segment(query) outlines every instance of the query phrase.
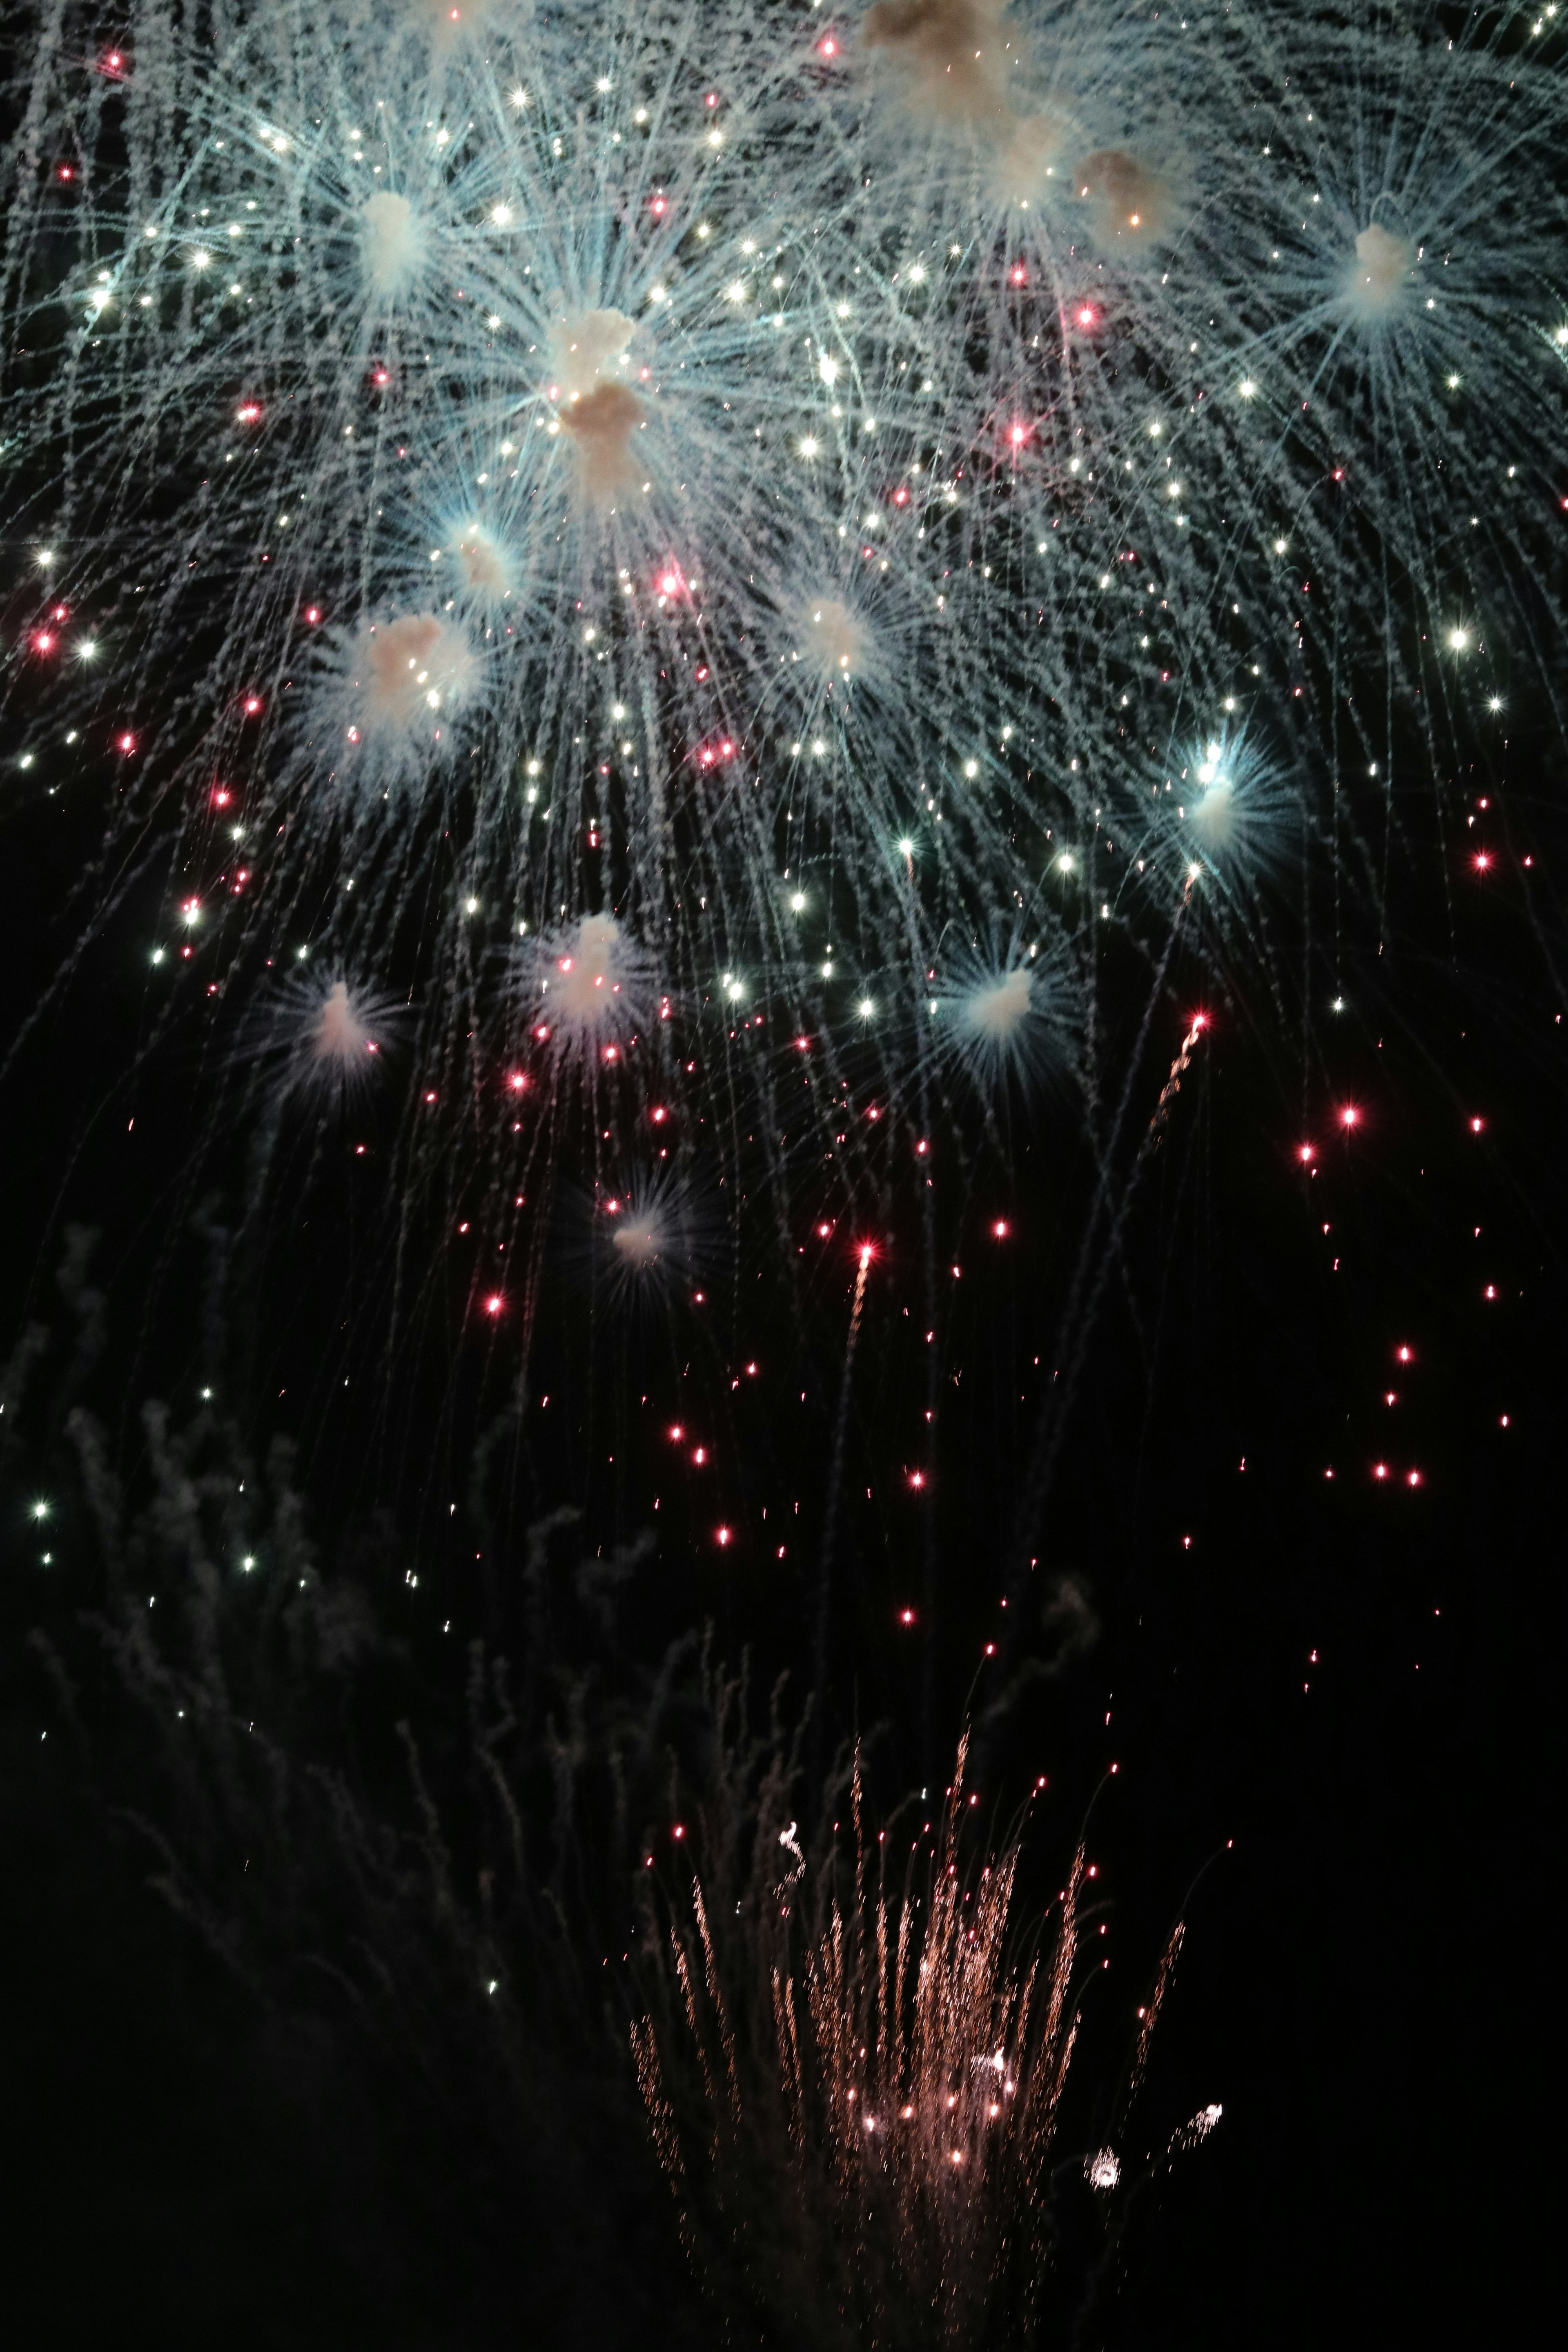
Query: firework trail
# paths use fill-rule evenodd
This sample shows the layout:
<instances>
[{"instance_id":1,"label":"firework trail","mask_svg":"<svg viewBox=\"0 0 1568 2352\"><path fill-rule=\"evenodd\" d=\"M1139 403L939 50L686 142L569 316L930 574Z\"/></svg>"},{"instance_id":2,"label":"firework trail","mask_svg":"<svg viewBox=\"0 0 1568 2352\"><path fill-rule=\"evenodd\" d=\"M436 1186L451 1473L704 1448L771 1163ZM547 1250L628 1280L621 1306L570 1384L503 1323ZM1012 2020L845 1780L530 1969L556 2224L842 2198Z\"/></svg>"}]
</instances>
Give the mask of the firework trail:
<instances>
[{"instance_id":1,"label":"firework trail","mask_svg":"<svg viewBox=\"0 0 1568 2352\"><path fill-rule=\"evenodd\" d=\"M961 1837L969 1802L964 1741L918 1880L913 1861L900 1897L887 1885L885 1840L867 1837L858 1759L848 1786L853 1838L841 1885L828 1855L813 1887L803 1857L777 1886L763 1830L741 1908L752 1924L719 1945L710 1925L735 1907L693 1882L689 1927L672 1911L656 1948L668 1954L674 1991L662 2025L650 2014L634 2021L631 2040L656 2150L676 2200L683 2243L721 2295L720 2245L734 2251L766 2298L788 2298L798 2321L821 2290L852 2341L906 2342L900 2326L960 2343L1000 2311L1028 2326L1048 2256L1056 2144L1088 1988L1104 1961L1082 1965L1084 1913L1098 1871L1079 1847L1058 1901L1049 1947L1037 1950L1017 1936L1018 1838L976 1866L965 1862ZM1177 1927L1143 2012L1127 2102L1139 2089L1182 1935ZM748 2210L740 2183L777 2137L768 2220ZM804 2285L776 2257L776 2243L798 2229L806 2262L826 2262L826 2275ZM1122 2158L1104 2147L1079 2166L1098 2195L1121 2186ZM1196 2142L1220 2117L1215 2106L1177 2134L1155 2166Z\"/></svg>"},{"instance_id":2,"label":"firework trail","mask_svg":"<svg viewBox=\"0 0 1568 2352\"><path fill-rule=\"evenodd\" d=\"M815 1638L813 1685L816 1738L820 1741L822 1704L826 1695L829 1639L832 1618L832 1576L838 1504L841 1491L853 1367L868 1273L876 1252L868 1242L860 1245L847 1338L846 1346L826 1497Z\"/></svg>"}]
</instances>

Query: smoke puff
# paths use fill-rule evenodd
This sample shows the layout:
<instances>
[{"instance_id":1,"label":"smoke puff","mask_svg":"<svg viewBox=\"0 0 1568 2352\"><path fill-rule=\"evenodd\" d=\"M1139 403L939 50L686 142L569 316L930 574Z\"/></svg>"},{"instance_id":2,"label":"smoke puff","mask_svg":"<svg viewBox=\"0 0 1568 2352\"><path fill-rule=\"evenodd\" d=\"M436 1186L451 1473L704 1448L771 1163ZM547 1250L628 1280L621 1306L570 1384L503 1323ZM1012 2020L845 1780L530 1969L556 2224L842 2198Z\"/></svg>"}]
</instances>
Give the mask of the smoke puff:
<instances>
[{"instance_id":1,"label":"smoke puff","mask_svg":"<svg viewBox=\"0 0 1568 2352\"><path fill-rule=\"evenodd\" d=\"M573 403L594 392L603 373L623 358L635 332L635 321L616 309L602 309L572 315L560 320L552 332L550 344L550 360L555 386L563 399Z\"/></svg>"},{"instance_id":2,"label":"smoke puff","mask_svg":"<svg viewBox=\"0 0 1568 2352\"><path fill-rule=\"evenodd\" d=\"M1006 0L876 0L862 22L861 39L866 50L882 53L897 70L910 101L923 114L955 126L988 123L1008 112L1004 89L1007 61L1000 30Z\"/></svg>"},{"instance_id":3,"label":"smoke puff","mask_svg":"<svg viewBox=\"0 0 1568 2352\"><path fill-rule=\"evenodd\" d=\"M1119 239L1156 242L1169 231L1173 208L1171 189L1166 180L1127 150L1107 148L1089 154L1077 169L1076 181L1079 196L1091 205L1097 234L1106 243Z\"/></svg>"},{"instance_id":4,"label":"smoke puff","mask_svg":"<svg viewBox=\"0 0 1568 2352\"><path fill-rule=\"evenodd\" d=\"M482 523L468 520L459 528L455 543L463 589L473 602L483 604L499 604L510 596L514 586L510 552L494 532Z\"/></svg>"},{"instance_id":5,"label":"smoke puff","mask_svg":"<svg viewBox=\"0 0 1568 2352\"><path fill-rule=\"evenodd\" d=\"M1359 232L1355 240L1355 258L1349 274L1347 291L1352 307L1363 316L1377 316L1388 311L1412 268L1415 257L1411 242L1374 222Z\"/></svg>"},{"instance_id":6,"label":"smoke puff","mask_svg":"<svg viewBox=\"0 0 1568 2352\"><path fill-rule=\"evenodd\" d=\"M1033 991L1029 971L1018 965L994 983L975 988L961 1001L959 1012L960 1024L977 1038L983 1038L1001 1047L1016 1035L1029 1015Z\"/></svg>"},{"instance_id":7,"label":"smoke puff","mask_svg":"<svg viewBox=\"0 0 1568 2352\"><path fill-rule=\"evenodd\" d=\"M871 645L866 625L841 598L825 597L808 602L802 635L801 651L809 667L825 677L847 677L865 672Z\"/></svg>"},{"instance_id":8,"label":"smoke puff","mask_svg":"<svg viewBox=\"0 0 1568 2352\"><path fill-rule=\"evenodd\" d=\"M475 658L465 630L437 614L423 613L405 615L365 630L356 648L361 673L353 681L361 695L363 721L368 733L407 733L445 709L460 709L470 696L475 681Z\"/></svg>"},{"instance_id":9,"label":"smoke puff","mask_svg":"<svg viewBox=\"0 0 1568 2352\"><path fill-rule=\"evenodd\" d=\"M424 226L406 196L383 190L371 197L361 210L363 266L373 292L389 299L407 291L422 270L427 251Z\"/></svg>"},{"instance_id":10,"label":"smoke puff","mask_svg":"<svg viewBox=\"0 0 1568 2352\"><path fill-rule=\"evenodd\" d=\"M639 474L632 452L632 437L645 421L647 413L642 402L626 385L607 381L572 404L561 416L562 428L570 436L576 453L581 484L592 502L603 505L637 482Z\"/></svg>"}]
</instances>

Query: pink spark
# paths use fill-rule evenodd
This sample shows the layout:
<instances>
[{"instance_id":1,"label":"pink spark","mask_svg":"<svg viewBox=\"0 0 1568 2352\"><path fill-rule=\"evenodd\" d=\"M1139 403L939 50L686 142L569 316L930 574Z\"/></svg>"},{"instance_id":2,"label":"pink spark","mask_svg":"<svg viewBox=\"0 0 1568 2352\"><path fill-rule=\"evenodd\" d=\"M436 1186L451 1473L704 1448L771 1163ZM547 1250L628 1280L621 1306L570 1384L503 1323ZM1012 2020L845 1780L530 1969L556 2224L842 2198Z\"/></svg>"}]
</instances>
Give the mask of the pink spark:
<instances>
[{"instance_id":1,"label":"pink spark","mask_svg":"<svg viewBox=\"0 0 1568 2352\"><path fill-rule=\"evenodd\" d=\"M492 1318L498 1317L502 1310L503 1299L500 1294L493 1294L485 1300L485 1311Z\"/></svg>"}]
</instances>

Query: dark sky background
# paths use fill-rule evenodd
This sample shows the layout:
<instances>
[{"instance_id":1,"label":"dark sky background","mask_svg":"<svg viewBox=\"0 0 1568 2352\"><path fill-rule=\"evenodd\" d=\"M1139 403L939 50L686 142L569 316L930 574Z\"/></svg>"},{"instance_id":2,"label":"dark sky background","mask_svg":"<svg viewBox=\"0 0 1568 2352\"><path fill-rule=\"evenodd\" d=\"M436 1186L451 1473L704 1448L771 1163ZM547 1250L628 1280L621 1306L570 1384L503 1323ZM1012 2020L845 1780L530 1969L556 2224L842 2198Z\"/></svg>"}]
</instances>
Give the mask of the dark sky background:
<instances>
[{"instance_id":1,"label":"dark sky background","mask_svg":"<svg viewBox=\"0 0 1568 2352\"><path fill-rule=\"evenodd\" d=\"M1412 800L1378 950L1312 977L1311 1053L1194 962L1158 1013L1140 1098L1151 1106L1194 1003L1214 1016L1128 1222L1125 1269L1105 1289L1037 1546L1041 1564L1005 1616L1021 1492L1087 1192L1069 1117L1046 1105L967 1190L938 1149L962 1282L941 1294L942 1391L928 1444L917 1239L891 1220L870 1280L851 1397L836 1569L835 1721L886 1725L872 1777L887 1801L949 1757L966 1705L980 1717L1031 1657L1049 1664L979 1744L980 1786L1004 1811L1038 1772L1050 1779L1030 1836L1047 1887L1110 1760L1121 1769L1093 1815L1125 2013L1196 1873L1185 1948L1155 2055L1162 2116L1223 2102L1223 2126L1144 2201L1093 2343L1505 2341L1545 2279L1559 2003L1551 1969L1563 1631L1563 1031L1552 980L1561 754L1454 779L1446 843L1430 798ZM39 1528L33 1496L68 1492L65 1418L86 1404L134 1480L142 1399L186 1413L217 1363L249 1443L294 1434L328 1579L376 1552L418 1565L418 1590L385 1568L376 1603L400 1647L397 1685L364 1706L439 1714L455 1687L454 1643L479 1633L518 1652L517 1565L529 1520L573 1498L594 1545L656 1528L627 1638L647 1649L706 1616L722 1650L810 1675L805 1638L854 1263L836 1233L792 1324L767 1263L721 1278L713 1338L658 1316L595 1336L569 1276L544 1297L525 1440L493 1524L469 1509L468 1463L516 1365L464 1316L470 1264L388 1362L374 1117L287 1178L264 1254L209 1304L210 1231L244 1194L245 1134L208 1128L200 1013L134 1068L144 1022L142 914L135 893L43 1015L5 1081L4 1336L52 1328L25 1414L7 1415L0 1502L4 2093L9 2166L5 2299L19 2344L393 2345L707 2341L651 2171L588 2143L561 2084L546 2099L538 2172L520 2193L460 2072L424 2093L279 1965L262 1997L240 1985L155 1891L137 1748L104 1727L86 1760L68 1740L28 1632L44 1625L73 1657L98 1574L83 1516ZM68 893L93 841L100 782L86 770L9 791L0 883L8 1028L38 1006L76 933ZM94 1226L90 1360L76 1358L57 1275L71 1223ZM699 1477L665 1433L674 1418L705 1432L712 1463Z\"/></svg>"}]
</instances>

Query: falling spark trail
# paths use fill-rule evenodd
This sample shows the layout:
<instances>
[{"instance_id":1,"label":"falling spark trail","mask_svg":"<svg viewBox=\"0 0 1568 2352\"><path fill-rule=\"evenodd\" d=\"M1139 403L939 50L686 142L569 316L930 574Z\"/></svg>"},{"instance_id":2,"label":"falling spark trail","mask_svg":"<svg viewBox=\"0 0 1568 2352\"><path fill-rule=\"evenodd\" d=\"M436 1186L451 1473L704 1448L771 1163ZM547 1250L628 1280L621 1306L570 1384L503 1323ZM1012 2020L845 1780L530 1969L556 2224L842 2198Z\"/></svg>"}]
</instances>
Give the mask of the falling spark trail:
<instances>
[{"instance_id":1,"label":"falling spark trail","mask_svg":"<svg viewBox=\"0 0 1568 2352\"><path fill-rule=\"evenodd\" d=\"M818 1585L813 1690L814 1765L819 1775L821 1764L821 1728L826 1691L832 1593L832 1571L838 1500L842 1478L852 1374L868 1276L873 1254L870 1244L861 1245L841 1381L840 1394L826 1499L821 1564Z\"/></svg>"}]
</instances>

